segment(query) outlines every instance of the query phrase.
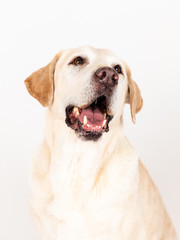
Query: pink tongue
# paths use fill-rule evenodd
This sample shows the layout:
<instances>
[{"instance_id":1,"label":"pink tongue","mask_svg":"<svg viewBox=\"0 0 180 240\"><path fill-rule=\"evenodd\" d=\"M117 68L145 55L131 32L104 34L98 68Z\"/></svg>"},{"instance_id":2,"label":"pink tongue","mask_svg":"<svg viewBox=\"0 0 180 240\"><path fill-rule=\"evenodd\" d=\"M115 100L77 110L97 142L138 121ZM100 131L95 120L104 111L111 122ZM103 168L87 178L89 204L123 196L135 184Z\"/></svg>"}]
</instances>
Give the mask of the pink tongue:
<instances>
[{"instance_id":1,"label":"pink tongue","mask_svg":"<svg viewBox=\"0 0 180 240\"><path fill-rule=\"evenodd\" d=\"M100 110L99 108L94 109L94 110L90 107L87 108L82 110L80 118L79 118L82 123L83 123L84 116L86 116L89 123L93 124L94 125L101 125L103 120L104 120L104 115Z\"/></svg>"}]
</instances>

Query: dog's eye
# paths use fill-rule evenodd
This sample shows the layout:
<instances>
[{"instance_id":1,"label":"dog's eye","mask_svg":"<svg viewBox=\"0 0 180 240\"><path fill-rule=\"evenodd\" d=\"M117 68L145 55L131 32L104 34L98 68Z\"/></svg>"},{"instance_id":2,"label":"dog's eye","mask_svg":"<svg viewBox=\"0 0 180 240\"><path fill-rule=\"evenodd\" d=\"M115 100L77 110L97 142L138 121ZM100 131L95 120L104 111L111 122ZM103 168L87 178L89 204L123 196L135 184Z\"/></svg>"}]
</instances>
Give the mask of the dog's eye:
<instances>
[{"instance_id":1,"label":"dog's eye","mask_svg":"<svg viewBox=\"0 0 180 240\"><path fill-rule=\"evenodd\" d=\"M118 65L117 64L114 68L116 72L120 74L121 73L122 73L121 67Z\"/></svg>"},{"instance_id":2,"label":"dog's eye","mask_svg":"<svg viewBox=\"0 0 180 240\"><path fill-rule=\"evenodd\" d=\"M84 59L81 57L76 57L72 62L72 64L78 66L78 65L82 65L84 63Z\"/></svg>"}]
</instances>

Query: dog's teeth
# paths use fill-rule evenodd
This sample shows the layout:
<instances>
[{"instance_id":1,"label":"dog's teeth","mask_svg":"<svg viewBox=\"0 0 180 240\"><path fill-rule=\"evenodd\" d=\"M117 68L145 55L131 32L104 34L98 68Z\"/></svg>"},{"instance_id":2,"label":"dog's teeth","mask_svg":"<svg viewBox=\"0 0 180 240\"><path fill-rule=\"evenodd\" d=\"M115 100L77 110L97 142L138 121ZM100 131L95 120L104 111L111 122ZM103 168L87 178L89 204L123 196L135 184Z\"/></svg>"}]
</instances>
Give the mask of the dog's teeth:
<instances>
[{"instance_id":1,"label":"dog's teeth","mask_svg":"<svg viewBox=\"0 0 180 240\"><path fill-rule=\"evenodd\" d=\"M79 112L79 111L78 107L74 107L73 110L74 114L79 115L80 115Z\"/></svg>"},{"instance_id":2,"label":"dog's teeth","mask_svg":"<svg viewBox=\"0 0 180 240\"><path fill-rule=\"evenodd\" d=\"M87 123L87 118L88 117L84 116L83 123L85 126Z\"/></svg>"},{"instance_id":3,"label":"dog's teeth","mask_svg":"<svg viewBox=\"0 0 180 240\"><path fill-rule=\"evenodd\" d=\"M99 126L99 130L101 127L102 126Z\"/></svg>"},{"instance_id":4,"label":"dog's teeth","mask_svg":"<svg viewBox=\"0 0 180 240\"><path fill-rule=\"evenodd\" d=\"M102 127L106 126L105 125L107 120L104 120L102 124Z\"/></svg>"},{"instance_id":5,"label":"dog's teeth","mask_svg":"<svg viewBox=\"0 0 180 240\"><path fill-rule=\"evenodd\" d=\"M90 127L89 123L88 125L87 123L87 127Z\"/></svg>"},{"instance_id":6,"label":"dog's teeth","mask_svg":"<svg viewBox=\"0 0 180 240\"><path fill-rule=\"evenodd\" d=\"M104 118L106 118L106 113L104 113Z\"/></svg>"}]
</instances>

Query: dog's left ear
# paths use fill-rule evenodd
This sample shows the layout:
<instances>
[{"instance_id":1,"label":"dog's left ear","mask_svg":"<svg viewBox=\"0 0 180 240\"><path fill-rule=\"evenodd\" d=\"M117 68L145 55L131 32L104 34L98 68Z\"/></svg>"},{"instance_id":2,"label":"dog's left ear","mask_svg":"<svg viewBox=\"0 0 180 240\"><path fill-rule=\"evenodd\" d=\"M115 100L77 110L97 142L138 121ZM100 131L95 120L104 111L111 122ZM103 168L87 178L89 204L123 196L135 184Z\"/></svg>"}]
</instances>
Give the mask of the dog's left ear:
<instances>
[{"instance_id":1,"label":"dog's left ear","mask_svg":"<svg viewBox=\"0 0 180 240\"><path fill-rule=\"evenodd\" d=\"M25 84L28 91L31 95L35 98L45 107L49 106L53 101L54 89L54 72L56 64L60 56L60 54L57 54L54 58L49 64L42 68L41 68L33 73L25 80Z\"/></svg>"},{"instance_id":2,"label":"dog's left ear","mask_svg":"<svg viewBox=\"0 0 180 240\"><path fill-rule=\"evenodd\" d=\"M143 99L142 99L140 90L138 86L135 81L134 82L131 76L131 72L128 66L125 63L126 67L126 72L128 80L128 90L126 98L126 103L128 103L130 104L131 112L132 122L135 123L136 123L136 113L138 113L141 109L143 105Z\"/></svg>"}]
</instances>

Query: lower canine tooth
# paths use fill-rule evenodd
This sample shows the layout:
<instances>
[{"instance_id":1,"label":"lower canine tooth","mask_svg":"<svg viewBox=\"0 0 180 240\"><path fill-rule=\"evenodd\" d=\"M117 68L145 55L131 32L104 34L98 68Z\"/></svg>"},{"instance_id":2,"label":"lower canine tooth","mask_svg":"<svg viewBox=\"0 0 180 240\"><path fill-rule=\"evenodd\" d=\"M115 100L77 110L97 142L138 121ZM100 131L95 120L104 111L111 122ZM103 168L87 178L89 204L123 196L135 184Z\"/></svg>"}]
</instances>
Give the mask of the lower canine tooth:
<instances>
[{"instance_id":1,"label":"lower canine tooth","mask_svg":"<svg viewBox=\"0 0 180 240\"><path fill-rule=\"evenodd\" d=\"M106 126L105 125L107 120L104 120L102 124L102 127Z\"/></svg>"},{"instance_id":2,"label":"lower canine tooth","mask_svg":"<svg viewBox=\"0 0 180 240\"><path fill-rule=\"evenodd\" d=\"M84 116L83 123L85 126L87 123L87 118L88 117Z\"/></svg>"}]
</instances>

